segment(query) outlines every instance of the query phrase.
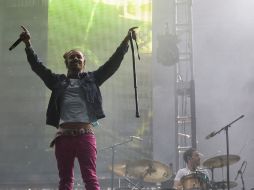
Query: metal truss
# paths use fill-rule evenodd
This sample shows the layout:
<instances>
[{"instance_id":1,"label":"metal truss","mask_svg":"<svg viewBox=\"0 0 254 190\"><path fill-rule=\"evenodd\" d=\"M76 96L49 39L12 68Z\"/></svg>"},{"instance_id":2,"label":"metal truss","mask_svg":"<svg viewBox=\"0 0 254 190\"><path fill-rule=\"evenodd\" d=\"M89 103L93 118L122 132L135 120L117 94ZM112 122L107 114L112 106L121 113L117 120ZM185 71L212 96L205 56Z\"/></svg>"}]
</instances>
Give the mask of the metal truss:
<instances>
[{"instance_id":1,"label":"metal truss","mask_svg":"<svg viewBox=\"0 0 254 190\"><path fill-rule=\"evenodd\" d=\"M176 123L175 127L176 137L176 170L185 166L182 156L182 153L187 149L191 147L196 148L196 127L195 104L195 86L193 76L193 62L192 39L192 0L174 0L175 6L175 34L177 38L177 44L179 55L179 59L176 64L175 71L175 109Z\"/></svg>"}]
</instances>

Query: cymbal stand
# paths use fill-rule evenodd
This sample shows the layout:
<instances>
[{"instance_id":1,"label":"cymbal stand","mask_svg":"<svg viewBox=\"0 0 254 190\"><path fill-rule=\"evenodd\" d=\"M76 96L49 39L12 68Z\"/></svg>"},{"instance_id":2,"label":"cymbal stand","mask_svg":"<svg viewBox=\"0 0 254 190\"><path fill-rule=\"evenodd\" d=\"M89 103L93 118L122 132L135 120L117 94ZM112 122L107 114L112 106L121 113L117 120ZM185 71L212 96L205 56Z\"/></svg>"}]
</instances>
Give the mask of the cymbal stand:
<instances>
[{"instance_id":1,"label":"cymbal stand","mask_svg":"<svg viewBox=\"0 0 254 190\"><path fill-rule=\"evenodd\" d=\"M223 127L218 131L213 134L213 136L217 135L218 134L222 131L225 130L226 132L226 141L227 157L227 188L228 190L230 189L229 185L230 187L229 172L229 141L228 130L230 126L231 128L231 124L235 123L235 122L244 117L244 115L242 115L227 125Z\"/></svg>"},{"instance_id":2,"label":"cymbal stand","mask_svg":"<svg viewBox=\"0 0 254 190\"><path fill-rule=\"evenodd\" d=\"M111 145L113 146L106 147L101 149L100 151L110 149L112 150L112 158L111 163L112 161L111 165L112 163L111 179L111 190L113 190L114 186L114 167L115 151L117 146L118 148L118 146L126 144L133 141L133 138L128 139L130 140L126 140L122 142Z\"/></svg>"},{"instance_id":3,"label":"cymbal stand","mask_svg":"<svg viewBox=\"0 0 254 190\"><path fill-rule=\"evenodd\" d=\"M243 173L241 171L240 175L241 175L242 186L242 190L245 190L245 186L243 177Z\"/></svg>"},{"instance_id":4,"label":"cymbal stand","mask_svg":"<svg viewBox=\"0 0 254 190\"><path fill-rule=\"evenodd\" d=\"M245 167L243 171L240 170L241 179L242 185L242 190L245 190L245 185L243 177L243 175L247 166L247 161Z\"/></svg>"},{"instance_id":5,"label":"cymbal stand","mask_svg":"<svg viewBox=\"0 0 254 190\"><path fill-rule=\"evenodd\" d=\"M138 186L139 182L135 184L136 183L134 183L127 177L123 176L124 180L125 180L133 186L131 189L134 190L132 189L136 188L140 190L143 188L142 184L139 188Z\"/></svg>"},{"instance_id":6,"label":"cymbal stand","mask_svg":"<svg viewBox=\"0 0 254 190\"><path fill-rule=\"evenodd\" d=\"M211 171L212 176L211 180L211 184L212 190L216 190L214 186L214 168L213 167L208 169L212 170Z\"/></svg>"}]
</instances>

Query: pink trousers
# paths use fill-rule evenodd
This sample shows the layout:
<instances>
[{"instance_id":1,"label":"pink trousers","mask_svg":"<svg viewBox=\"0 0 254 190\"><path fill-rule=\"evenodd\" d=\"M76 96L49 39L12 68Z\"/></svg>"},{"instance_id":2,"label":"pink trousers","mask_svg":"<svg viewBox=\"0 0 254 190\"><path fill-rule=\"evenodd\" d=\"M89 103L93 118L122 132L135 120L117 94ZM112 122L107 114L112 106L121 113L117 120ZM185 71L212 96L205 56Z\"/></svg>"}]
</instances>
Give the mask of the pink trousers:
<instances>
[{"instance_id":1,"label":"pink trousers","mask_svg":"<svg viewBox=\"0 0 254 190\"><path fill-rule=\"evenodd\" d=\"M85 134L77 136L61 136L56 139L55 146L55 155L56 157L60 180L59 185L59 190L72 190L74 185L74 161L76 157L78 160L80 169L82 177L86 190L98 190L100 189L96 172L96 160L97 156L96 143L96 137L92 134Z\"/></svg>"}]
</instances>

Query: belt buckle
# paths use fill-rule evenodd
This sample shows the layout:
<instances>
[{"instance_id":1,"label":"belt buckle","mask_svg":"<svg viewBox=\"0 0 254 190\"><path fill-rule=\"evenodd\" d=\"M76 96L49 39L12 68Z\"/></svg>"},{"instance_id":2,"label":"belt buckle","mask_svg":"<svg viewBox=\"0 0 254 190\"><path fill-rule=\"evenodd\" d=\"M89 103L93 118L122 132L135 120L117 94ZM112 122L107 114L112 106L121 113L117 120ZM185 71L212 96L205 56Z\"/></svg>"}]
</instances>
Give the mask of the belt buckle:
<instances>
[{"instance_id":1,"label":"belt buckle","mask_svg":"<svg viewBox=\"0 0 254 190\"><path fill-rule=\"evenodd\" d=\"M71 130L71 134L72 136L76 136L77 135L77 131L75 130Z\"/></svg>"},{"instance_id":2,"label":"belt buckle","mask_svg":"<svg viewBox=\"0 0 254 190\"><path fill-rule=\"evenodd\" d=\"M81 135L86 133L86 130L83 128L82 127L79 131L79 132Z\"/></svg>"}]
</instances>

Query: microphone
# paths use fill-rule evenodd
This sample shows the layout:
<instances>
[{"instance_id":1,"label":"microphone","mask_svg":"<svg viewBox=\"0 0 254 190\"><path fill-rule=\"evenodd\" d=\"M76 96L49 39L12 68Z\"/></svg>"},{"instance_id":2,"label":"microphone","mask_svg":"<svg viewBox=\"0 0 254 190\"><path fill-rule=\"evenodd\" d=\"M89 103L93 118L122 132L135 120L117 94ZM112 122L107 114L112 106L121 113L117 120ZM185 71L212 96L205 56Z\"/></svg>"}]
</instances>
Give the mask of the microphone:
<instances>
[{"instance_id":1,"label":"microphone","mask_svg":"<svg viewBox=\"0 0 254 190\"><path fill-rule=\"evenodd\" d=\"M136 34L135 29L139 28L136 26L137 27L133 27L128 30L131 32L131 37L135 42L137 50L138 56L139 61L140 59L139 50L138 52L139 48L137 42L137 38Z\"/></svg>"},{"instance_id":2,"label":"microphone","mask_svg":"<svg viewBox=\"0 0 254 190\"><path fill-rule=\"evenodd\" d=\"M136 26L131 28L130 27L129 31L134 31L132 30L139 28Z\"/></svg>"},{"instance_id":3,"label":"microphone","mask_svg":"<svg viewBox=\"0 0 254 190\"><path fill-rule=\"evenodd\" d=\"M135 136L130 136L131 139L135 139L140 141L144 141L143 140L141 137Z\"/></svg>"},{"instance_id":4,"label":"microphone","mask_svg":"<svg viewBox=\"0 0 254 190\"><path fill-rule=\"evenodd\" d=\"M240 168L237 173L237 174L235 178L235 182L236 181L240 173L241 174L242 173L242 169L245 163L246 164L248 162L244 161L243 162Z\"/></svg>"},{"instance_id":5,"label":"microphone","mask_svg":"<svg viewBox=\"0 0 254 190\"><path fill-rule=\"evenodd\" d=\"M10 51L16 47L21 41L22 43L22 39L20 38L18 38L11 46L9 49L9 51Z\"/></svg>"},{"instance_id":6,"label":"microphone","mask_svg":"<svg viewBox=\"0 0 254 190\"><path fill-rule=\"evenodd\" d=\"M205 139L208 139L216 135L216 132L214 130L213 132L206 136Z\"/></svg>"}]
</instances>

